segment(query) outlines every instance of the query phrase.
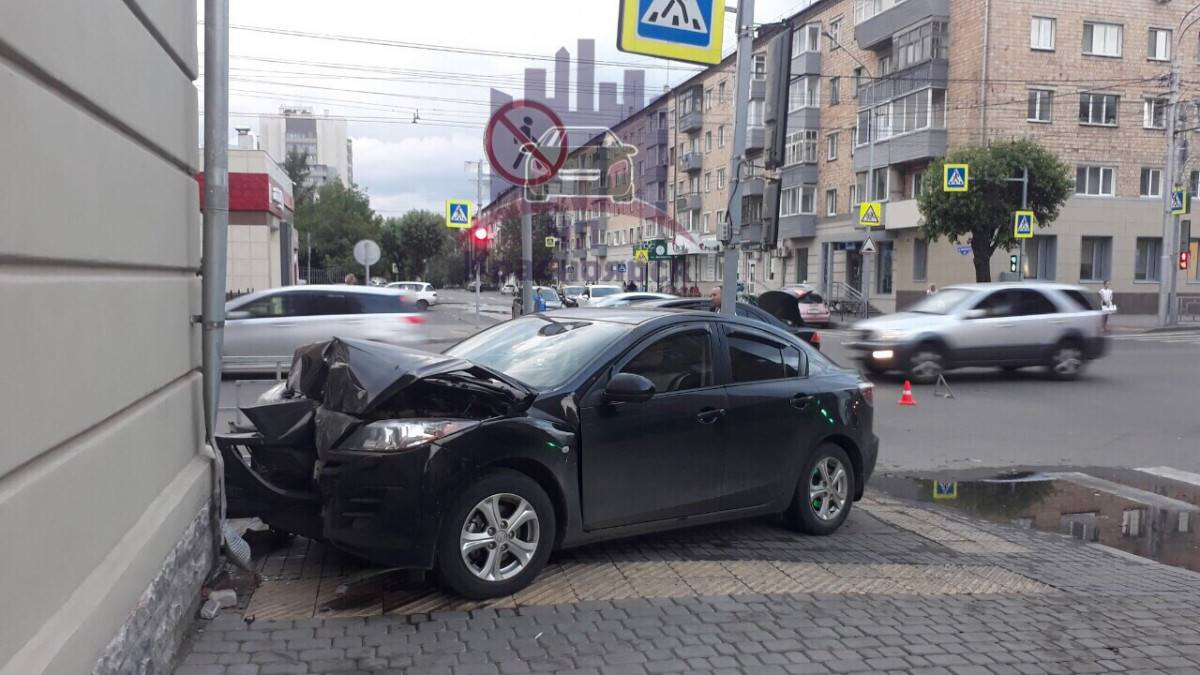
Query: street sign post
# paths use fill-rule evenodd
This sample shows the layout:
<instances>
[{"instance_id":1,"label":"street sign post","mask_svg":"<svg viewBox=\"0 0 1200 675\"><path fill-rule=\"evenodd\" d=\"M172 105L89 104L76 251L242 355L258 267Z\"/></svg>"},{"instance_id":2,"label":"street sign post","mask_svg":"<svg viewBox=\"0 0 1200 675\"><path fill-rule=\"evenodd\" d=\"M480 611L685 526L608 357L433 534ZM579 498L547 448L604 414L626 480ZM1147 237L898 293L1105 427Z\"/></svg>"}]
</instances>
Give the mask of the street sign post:
<instances>
[{"instance_id":1,"label":"street sign post","mask_svg":"<svg viewBox=\"0 0 1200 675\"><path fill-rule=\"evenodd\" d=\"M861 202L859 212L859 225L868 228L883 226L883 220L882 211L883 207L881 202Z\"/></svg>"},{"instance_id":2,"label":"street sign post","mask_svg":"<svg viewBox=\"0 0 1200 675\"><path fill-rule=\"evenodd\" d=\"M468 200L460 200L448 199L445 203L446 224L447 228L466 229L470 228L472 217L472 203Z\"/></svg>"},{"instance_id":3,"label":"street sign post","mask_svg":"<svg viewBox=\"0 0 1200 675\"><path fill-rule=\"evenodd\" d=\"M1187 215L1190 211L1190 196L1185 188L1177 188L1171 191L1170 210L1171 215Z\"/></svg>"},{"instance_id":4,"label":"street sign post","mask_svg":"<svg viewBox=\"0 0 1200 675\"><path fill-rule=\"evenodd\" d=\"M863 301L863 305L862 312L864 317L869 317L870 307L870 292L873 281L872 276L874 256L877 252L878 248L873 238L868 236L859 249L859 253L862 258L862 276L861 289Z\"/></svg>"},{"instance_id":5,"label":"street sign post","mask_svg":"<svg viewBox=\"0 0 1200 675\"><path fill-rule=\"evenodd\" d=\"M863 244L860 251L861 254L873 254L877 252L877 246L872 238L868 237Z\"/></svg>"},{"instance_id":6,"label":"street sign post","mask_svg":"<svg viewBox=\"0 0 1200 675\"><path fill-rule=\"evenodd\" d=\"M969 189L969 164L944 164L943 189L946 192L967 192Z\"/></svg>"},{"instance_id":7,"label":"street sign post","mask_svg":"<svg viewBox=\"0 0 1200 675\"><path fill-rule=\"evenodd\" d=\"M558 239L553 236L545 237L544 243L546 248L556 248Z\"/></svg>"},{"instance_id":8,"label":"street sign post","mask_svg":"<svg viewBox=\"0 0 1200 675\"><path fill-rule=\"evenodd\" d=\"M1018 239L1033 239L1034 233L1035 217L1033 211L1017 211L1014 215L1014 237Z\"/></svg>"},{"instance_id":9,"label":"street sign post","mask_svg":"<svg viewBox=\"0 0 1200 675\"><path fill-rule=\"evenodd\" d=\"M936 500L952 500L958 498L958 487L956 481L934 481L933 488L933 498Z\"/></svg>"},{"instance_id":10,"label":"street sign post","mask_svg":"<svg viewBox=\"0 0 1200 675\"><path fill-rule=\"evenodd\" d=\"M370 266L378 262L381 256L381 250L378 244L372 240L365 239L359 241L354 245L353 252L354 257L357 262L365 266L365 283L370 285Z\"/></svg>"},{"instance_id":11,"label":"street sign post","mask_svg":"<svg viewBox=\"0 0 1200 675\"><path fill-rule=\"evenodd\" d=\"M617 45L620 51L702 64L718 64L721 60L725 5L725 0L621 0Z\"/></svg>"},{"instance_id":12,"label":"street sign post","mask_svg":"<svg viewBox=\"0 0 1200 675\"><path fill-rule=\"evenodd\" d=\"M657 261L670 260L671 258L666 240L659 239L650 241L647 248L648 256L648 260Z\"/></svg>"}]
</instances>

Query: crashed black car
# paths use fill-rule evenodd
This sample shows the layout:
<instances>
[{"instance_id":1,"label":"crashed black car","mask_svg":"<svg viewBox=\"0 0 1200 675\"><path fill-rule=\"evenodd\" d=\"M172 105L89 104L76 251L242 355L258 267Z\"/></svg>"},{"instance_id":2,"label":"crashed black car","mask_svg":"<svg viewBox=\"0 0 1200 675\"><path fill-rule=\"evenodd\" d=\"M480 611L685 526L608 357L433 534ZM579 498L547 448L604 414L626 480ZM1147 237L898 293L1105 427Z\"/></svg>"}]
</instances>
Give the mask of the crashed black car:
<instances>
[{"instance_id":1,"label":"crashed black car","mask_svg":"<svg viewBox=\"0 0 1200 675\"><path fill-rule=\"evenodd\" d=\"M281 530L315 538L384 566L431 569L452 590L471 599L507 595L530 583L555 549L646 532L775 513L803 532L829 535L843 523L875 466L878 440L872 431L872 388L854 372L838 367L795 336L763 324L704 312L632 308L625 310L565 310L496 324L439 355L372 342L335 340L298 349L287 383L270 401L244 410L256 430L219 437L231 503Z\"/></svg>"}]
</instances>

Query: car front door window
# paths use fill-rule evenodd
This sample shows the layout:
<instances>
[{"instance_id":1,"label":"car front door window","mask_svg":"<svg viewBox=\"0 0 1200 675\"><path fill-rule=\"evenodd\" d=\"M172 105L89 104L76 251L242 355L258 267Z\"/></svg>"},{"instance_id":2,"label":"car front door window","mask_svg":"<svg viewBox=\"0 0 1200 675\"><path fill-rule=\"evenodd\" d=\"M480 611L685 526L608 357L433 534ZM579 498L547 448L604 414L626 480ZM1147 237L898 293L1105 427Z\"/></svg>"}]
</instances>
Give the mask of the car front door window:
<instances>
[{"instance_id":1,"label":"car front door window","mask_svg":"<svg viewBox=\"0 0 1200 675\"><path fill-rule=\"evenodd\" d=\"M280 294L260 298L240 308L240 310L248 313L250 318L278 318L288 315L288 303L285 295Z\"/></svg>"},{"instance_id":2,"label":"car front door window","mask_svg":"<svg viewBox=\"0 0 1200 675\"><path fill-rule=\"evenodd\" d=\"M620 372L637 374L647 378L654 384L657 393L666 393L713 386L713 371L709 337L707 331L695 331L676 334L661 339L648 346L626 363Z\"/></svg>"}]
</instances>

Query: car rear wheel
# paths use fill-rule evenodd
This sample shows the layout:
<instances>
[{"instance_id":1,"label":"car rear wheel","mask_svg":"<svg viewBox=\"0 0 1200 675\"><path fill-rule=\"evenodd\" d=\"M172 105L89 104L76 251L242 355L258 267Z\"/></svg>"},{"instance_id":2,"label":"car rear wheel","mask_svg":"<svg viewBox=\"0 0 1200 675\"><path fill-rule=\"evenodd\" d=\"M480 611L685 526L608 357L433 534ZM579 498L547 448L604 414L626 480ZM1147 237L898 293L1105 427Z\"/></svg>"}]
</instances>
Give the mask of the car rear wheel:
<instances>
[{"instance_id":1,"label":"car rear wheel","mask_svg":"<svg viewBox=\"0 0 1200 675\"><path fill-rule=\"evenodd\" d=\"M909 364L909 376L912 381L919 384L934 384L945 370L945 358L941 350L934 345L926 344L918 347L910 358Z\"/></svg>"},{"instance_id":2,"label":"car rear wheel","mask_svg":"<svg viewBox=\"0 0 1200 675\"><path fill-rule=\"evenodd\" d=\"M1051 377L1062 380L1070 380L1079 377L1086 365L1086 359L1081 345L1076 340L1063 340L1054 347L1047 365L1047 370Z\"/></svg>"},{"instance_id":3,"label":"car rear wheel","mask_svg":"<svg viewBox=\"0 0 1200 675\"><path fill-rule=\"evenodd\" d=\"M422 311L427 311L429 308L429 302L423 299L421 299L417 301L418 308Z\"/></svg>"},{"instance_id":4,"label":"car rear wheel","mask_svg":"<svg viewBox=\"0 0 1200 675\"><path fill-rule=\"evenodd\" d=\"M443 519L438 546L436 568L440 579L452 592L469 599L482 599L509 595L529 585L544 566L554 543L556 528L555 512L547 495L537 483L523 474L506 470L484 475L460 495Z\"/></svg>"},{"instance_id":5,"label":"car rear wheel","mask_svg":"<svg viewBox=\"0 0 1200 675\"><path fill-rule=\"evenodd\" d=\"M814 535L828 535L833 533L844 523L850 512L855 492L855 479L852 465L844 449L832 443L824 443L817 448L806 464L791 504L785 514L785 519L790 526L804 533Z\"/></svg>"}]
</instances>

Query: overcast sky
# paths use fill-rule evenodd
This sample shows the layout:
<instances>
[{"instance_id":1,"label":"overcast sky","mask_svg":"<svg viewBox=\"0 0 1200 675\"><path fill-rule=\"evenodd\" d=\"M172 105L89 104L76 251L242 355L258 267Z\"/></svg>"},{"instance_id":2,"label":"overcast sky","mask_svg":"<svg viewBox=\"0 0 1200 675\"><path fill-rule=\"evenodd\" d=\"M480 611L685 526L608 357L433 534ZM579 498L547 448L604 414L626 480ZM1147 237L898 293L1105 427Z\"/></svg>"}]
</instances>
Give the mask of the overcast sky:
<instances>
[{"instance_id":1,"label":"overcast sky","mask_svg":"<svg viewBox=\"0 0 1200 675\"><path fill-rule=\"evenodd\" d=\"M560 46L573 53L578 38L596 39L596 60L646 68L647 94L679 82L694 72L689 66L620 52L615 48L618 0L326 0L231 0L231 25L349 37L517 53L516 57L445 52L439 49L414 48L231 30L231 127L248 126L257 131L257 113L277 114L281 104L302 104L350 118L347 131L354 142L354 180L370 194L373 208L389 217L413 208L441 209L445 198L475 198L475 188L464 162L481 158L483 127L489 113L489 88L494 85L520 98L525 67L548 67L547 86L553 88L553 63L532 57L551 58ZM756 23L766 23L798 10L807 0L757 0ZM597 65L596 81L623 81L619 65ZM733 50L733 16L726 20L726 51ZM315 63L346 64L375 70L327 69ZM203 19L203 0L198 0L198 16Z\"/></svg>"}]
</instances>

